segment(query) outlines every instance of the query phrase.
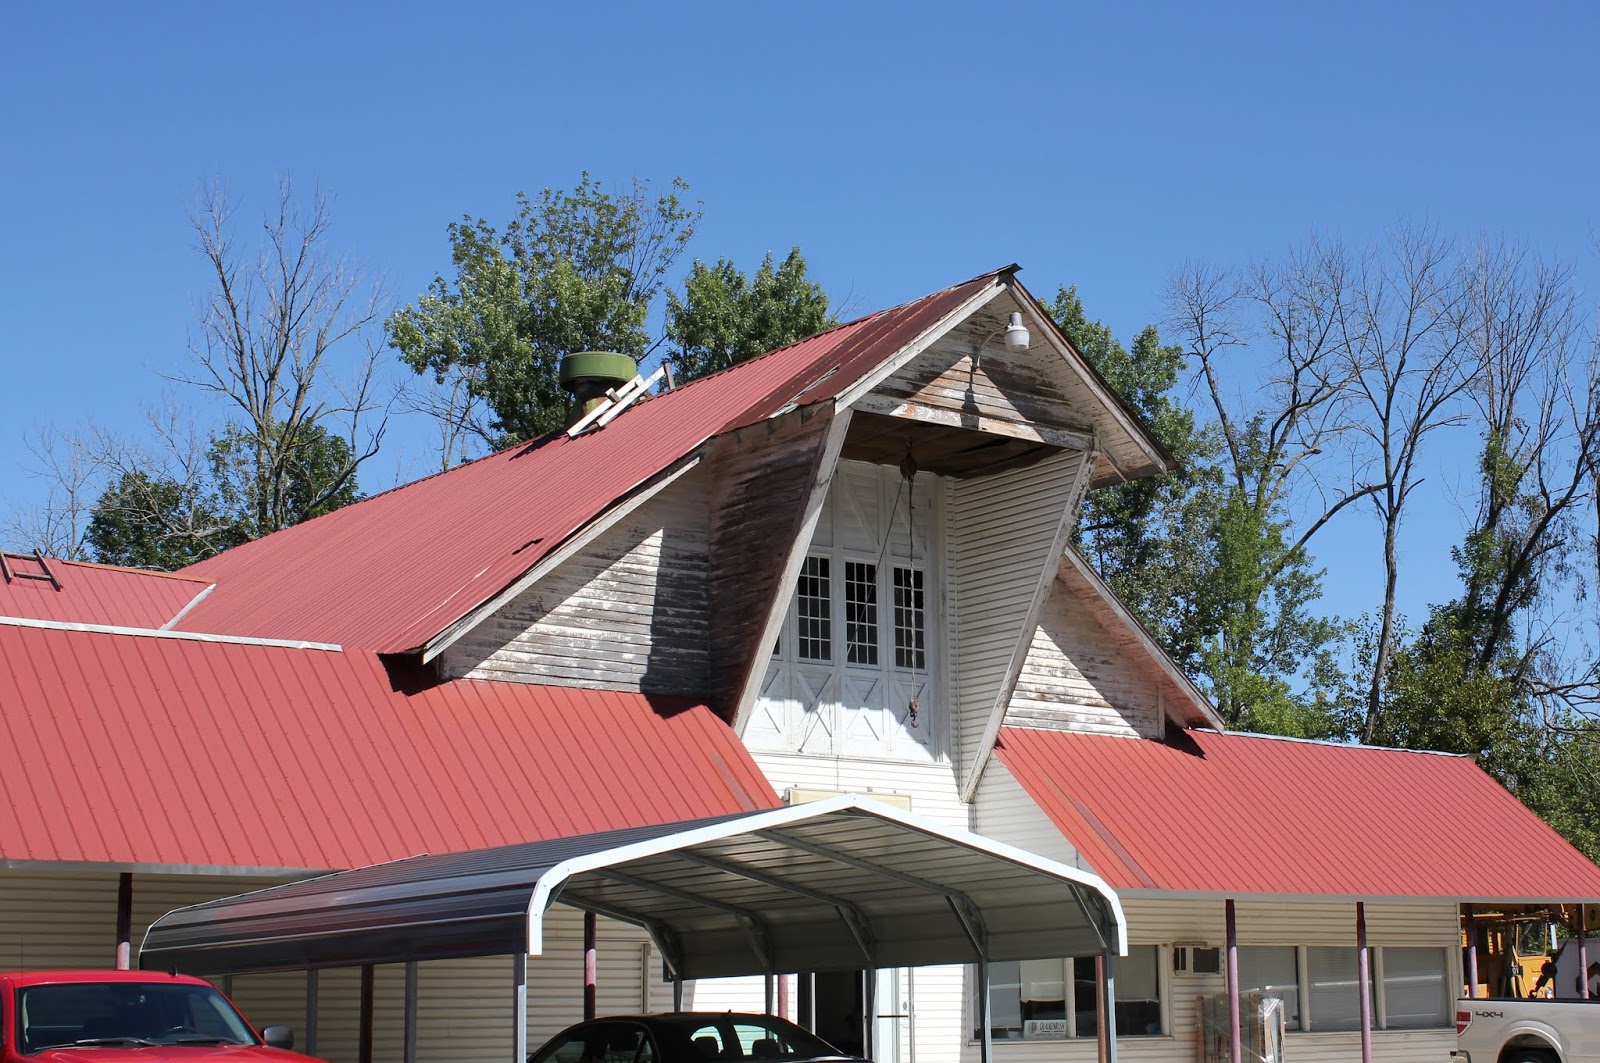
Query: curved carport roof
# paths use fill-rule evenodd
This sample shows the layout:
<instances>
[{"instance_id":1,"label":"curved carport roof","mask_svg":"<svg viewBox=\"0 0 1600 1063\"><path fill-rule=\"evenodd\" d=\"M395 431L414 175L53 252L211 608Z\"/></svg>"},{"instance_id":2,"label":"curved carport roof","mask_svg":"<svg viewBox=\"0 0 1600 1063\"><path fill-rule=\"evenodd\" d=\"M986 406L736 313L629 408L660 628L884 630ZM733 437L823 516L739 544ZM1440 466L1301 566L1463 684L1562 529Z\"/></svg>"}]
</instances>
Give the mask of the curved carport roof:
<instances>
[{"instance_id":1,"label":"curved carport roof","mask_svg":"<svg viewBox=\"0 0 1600 1063\"><path fill-rule=\"evenodd\" d=\"M1116 895L1096 876L980 836L943 827L871 799L849 796L786 808L390 862L180 909L158 918L143 942L141 966L220 974L542 952L546 908L558 902L645 927L677 978L975 962L1126 952L1126 925Z\"/></svg>"}]
</instances>

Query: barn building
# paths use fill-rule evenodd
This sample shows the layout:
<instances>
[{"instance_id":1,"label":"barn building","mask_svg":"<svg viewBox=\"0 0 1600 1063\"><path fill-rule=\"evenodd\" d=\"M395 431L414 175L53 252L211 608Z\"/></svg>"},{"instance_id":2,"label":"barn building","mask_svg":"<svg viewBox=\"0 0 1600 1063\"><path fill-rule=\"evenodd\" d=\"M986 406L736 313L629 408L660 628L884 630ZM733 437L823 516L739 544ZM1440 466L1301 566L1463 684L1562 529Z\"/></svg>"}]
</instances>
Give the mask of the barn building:
<instances>
[{"instance_id":1,"label":"barn building","mask_svg":"<svg viewBox=\"0 0 1600 1063\"><path fill-rule=\"evenodd\" d=\"M1364 1010L1374 1060L1436 1063L1453 1047L1452 1000L1463 981L1461 906L1600 899L1600 871L1466 758L1234 734L1069 544L1085 492L1166 470L1172 461L1007 268L858 320L685 386L603 404L586 423L381 494L170 575L7 555L0 590L0 731L12 757L0 777L0 967L107 966L165 911L319 874L399 859L765 811L853 793L1096 875L1119 894L1128 932L1114 999L1118 1057L1152 1063L1197 1059L1199 998L1224 991L1225 943L1236 940L1240 987L1275 991L1289 1003L1290 1059L1312 1063L1360 1058ZM360 969L238 975L231 992L256 1020L314 1027L316 1053L331 1060L402 1059L403 999L416 994L416 1059L503 1060L513 1039L506 956L423 962L409 988L400 964L373 971L374 1043L360 1043ZM978 982L969 964L781 977L775 1004L841 1041L857 1036L864 1010L879 1063L969 1063L980 1055ZM987 1023L1000 1063L1096 1059L1100 1027L1095 954L991 963ZM582 1014L583 914L557 904L527 973L526 1035L534 1045ZM600 1013L671 1007L659 941L636 925L600 918L598 988ZM692 981L685 1007L761 1009L762 978ZM1458 831L1464 806L1482 828L1466 860ZM1361 1008L1357 940L1366 941L1371 997Z\"/></svg>"}]
</instances>

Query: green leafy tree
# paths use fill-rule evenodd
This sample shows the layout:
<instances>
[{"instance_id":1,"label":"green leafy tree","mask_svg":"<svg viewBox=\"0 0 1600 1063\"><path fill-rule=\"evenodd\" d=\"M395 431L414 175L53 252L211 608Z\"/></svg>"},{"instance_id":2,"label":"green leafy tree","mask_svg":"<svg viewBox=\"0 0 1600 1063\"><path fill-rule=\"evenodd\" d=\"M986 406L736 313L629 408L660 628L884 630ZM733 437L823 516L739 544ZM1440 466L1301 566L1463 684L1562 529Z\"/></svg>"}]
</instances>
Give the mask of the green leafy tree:
<instances>
[{"instance_id":1,"label":"green leafy tree","mask_svg":"<svg viewBox=\"0 0 1600 1063\"><path fill-rule=\"evenodd\" d=\"M777 267L769 252L752 279L725 257L710 265L696 259L686 279L683 299L668 291L666 333L678 383L687 382L795 342L838 324L829 312L828 299L820 286L807 277L806 262L796 246Z\"/></svg>"},{"instance_id":2,"label":"green leafy tree","mask_svg":"<svg viewBox=\"0 0 1600 1063\"><path fill-rule=\"evenodd\" d=\"M269 486L257 474L255 462L259 449L250 431L232 424L206 447L202 462L190 467L178 462L163 471L152 472L150 463L123 468L96 500L91 510L84 541L90 558L103 563L171 571L189 565L264 534L258 522L263 508L258 495ZM350 468L349 443L317 426L310 426L292 446L275 440L270 449L288 463L281 477L271 479L283 496L274 504L286 526L318 516L361 498Z\"/></svg>"},{"instance_id":3,"label":"green leafy tree","mask_svg":"<svg viewBox=\"0 0 1600 1063\"><path fill-rule=\"evenodd\" d=\"M701 212L682 201L688 185L675 179L668 192L653 197L646 183L636 179L628 191L611 194L586 172L572 191L546 189L535 198L518 193L518 215L501 230L482 219L465 218L448 226L455 277L437 277L426 294L387 319L388 340L411 370L432 380L450 398L429 408L447 427L445 462L459 433L475 434L497 447L537 436L560 426L569 404L556 379L559 362L567 353L603 349L642 359L650 344L645 321L675 262L693 235ZM471 412L477 403L488 407L482 422Z\"/></svg>"}]
</instances>

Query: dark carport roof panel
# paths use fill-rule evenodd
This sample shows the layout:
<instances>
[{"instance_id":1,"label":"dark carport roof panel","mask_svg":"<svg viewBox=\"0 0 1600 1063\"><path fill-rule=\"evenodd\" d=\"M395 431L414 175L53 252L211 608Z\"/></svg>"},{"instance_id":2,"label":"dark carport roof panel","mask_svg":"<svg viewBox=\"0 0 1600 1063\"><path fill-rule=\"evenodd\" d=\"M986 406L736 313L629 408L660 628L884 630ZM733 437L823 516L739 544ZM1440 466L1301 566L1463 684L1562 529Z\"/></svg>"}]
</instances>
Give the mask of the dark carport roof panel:
<instances>
[{"instance_id":1,"label":"dark carport roof panel","mask_svg":"<svg viewBox=\"0 0 1600 1063\"><path fill-rule=\"evenodd\" d=\"M544 911L558 901L645 926L679 975L690 978L760 973L969 962L977 958L972 936L985 940L990 959L1029 959L1125 948L1125 927L1116 897L1094 876L962 831L952 831L868 799L844 797L810 805L392 862L169 912L152 926L141 953L141 965L216 974L542 951Z\"/></svg>"}]
</instances>

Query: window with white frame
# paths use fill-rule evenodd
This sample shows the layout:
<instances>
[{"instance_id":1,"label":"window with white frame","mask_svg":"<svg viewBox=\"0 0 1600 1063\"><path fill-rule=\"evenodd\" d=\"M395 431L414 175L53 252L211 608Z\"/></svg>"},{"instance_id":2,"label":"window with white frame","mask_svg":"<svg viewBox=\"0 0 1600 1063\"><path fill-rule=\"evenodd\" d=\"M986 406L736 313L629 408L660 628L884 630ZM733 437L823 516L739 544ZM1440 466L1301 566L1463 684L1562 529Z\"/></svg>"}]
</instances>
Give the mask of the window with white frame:
<instances>
[{"instance_id":1,"label":"window with white frame","mask_svg":"<svg viewBox=\"0 0 1600 1063\"><path fill-rule=\"evenodd\" d=\"M918 568L894 566L892 579L895 646L895 667L919 671L926 669L925 639L926 623L924 581L924 571Z\"/></svg>"},{"instance_id":2,"label":"window with white frame","mask_svg":"<svg viewBox=\"0 0 1600 1063\"><path fill-rule=\"evenodd\" d=\"M928 611L925 569L898 565L886 568L872 562L845 559L838 564L842 571L839 602L835 603L834 558L824 554L812 554L803 561L795 596L796 653L801 661L832 662L835 607L841 612L844 664L876 668L886 658L896 670L925 673L928 669L927 635ZM886 620L880 616L880 601L890 601L893 610ZM772 648L774 657L782 655L781 635Z\"/></svg>"},{"instance_id":3,"label":"window with white frame","mask_svg":"<svg viewBox=\"0 0 1600 1063\"><path fill-rule=\"evenodd\" d=\"M1358 950L1348 946L1241 946L1238 953L1240 990L1273 992L1285 1000L1289 1028L1314 1031L1346 1031L1360 1029ZM1442 948L1389 946L1371 948L1371 1012L1374 1029L1432 1029L1449 1027L1452 1019L1447 949Z\"/></svg>"},{"instance_id":4,"label":"window with white frame","mask_svg":"<svg viewBox=\"0 0 1600 1063\"><path fill-rule=\"evenodd\" d=\"M990 1010L991 1036L998 1040L1058 1040L1096 1037L1098 1026L1098 1002L1094 956L1044 960L997 962L990 965ZM1160 994L1160 949L1156 946L1132 946L1128 956L1116 959L1116 1019L1119 1036L1160 1035L1164 1028L1164 1014ZM981 1013L974 1022L974 1037L981 1036Z\"/></svg>"},{"instance_id":5,"label":"window with white frame","mask_svg":"<svg viewBox=\"0 0 1600 1063\"><path fill-rule=\"evenodd\" d=\"M832 659L831 627L832 601L829 557L812 555L805 558L797 587L798 654L801 660L828 661Z\"/></svg>"},{"instance_id":6,"label":"window with white frame","mask_svg":"<svg viewBox=\"0 0 1600 1063\"><path fill-rule=\"evenodd\" d=\"M1441 948L1411 947L1384 947L1379 954L1382 969L1380 982L1384 1008L1384 1027L1390 1029L1435 1028L1451 1025L1453 1005L1447 971L1447 952Z\"/></svg>"},{"instance_id":7,"label":"window with white frame","mask_svg":"<svg viewBox=\"0 0 1600 1063\"><path fill-rule=\"evenodd\" d=\"M872 563L845 561L844 601L847 663L873 666L878 663L878 630L877 566Z\"/></svg>"}]
</instances>

